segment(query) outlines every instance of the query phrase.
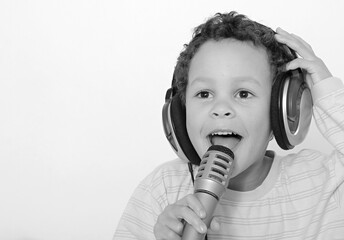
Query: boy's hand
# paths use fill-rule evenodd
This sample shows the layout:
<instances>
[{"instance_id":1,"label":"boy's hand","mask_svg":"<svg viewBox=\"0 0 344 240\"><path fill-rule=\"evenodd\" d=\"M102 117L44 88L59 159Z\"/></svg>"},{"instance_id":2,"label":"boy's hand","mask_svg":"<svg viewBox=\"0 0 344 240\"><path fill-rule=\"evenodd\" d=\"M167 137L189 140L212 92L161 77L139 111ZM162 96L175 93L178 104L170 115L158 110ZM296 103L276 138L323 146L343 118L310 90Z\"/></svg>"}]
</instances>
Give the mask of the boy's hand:
<instances>
[{"instance_id":1,"label":"boy's hand","mask_svg":"<svg viewBox=\"0 0 344 240\"><path fill-rule=\"evenodd\" d=\"M286 44L289 47L297 52L300 57L293 60L286 65L286 70L291 70L301 68L307 71L306 80L309 86L311 86L322 80L332 76L332 75L322 60L316 56L312 49L310 45L297 35L289 33L284 30L280 28L277 28L275 38L278 42Z\"/></svg>"},{"instance_id":2,"label":"boy's hand","mask_svg":"<svg viewBox=\"0 0 344 240\"><path fill-rule=\"evenodd\" d=\"M154 227L154 234L157 240L168 239L172 240L177 240L181 239L182 234L184 226L184 222L191 224L198 232L203 233L207 233L207 227L201 219L206 217L206 213L201 203L194 195L190 194L181 199L175 203L166 207L162 213L158 217L157 222ZM218 222L214 216L211 222L210 227L212 231L218 231L220 227Z\"/></svg>"}]
</instances>

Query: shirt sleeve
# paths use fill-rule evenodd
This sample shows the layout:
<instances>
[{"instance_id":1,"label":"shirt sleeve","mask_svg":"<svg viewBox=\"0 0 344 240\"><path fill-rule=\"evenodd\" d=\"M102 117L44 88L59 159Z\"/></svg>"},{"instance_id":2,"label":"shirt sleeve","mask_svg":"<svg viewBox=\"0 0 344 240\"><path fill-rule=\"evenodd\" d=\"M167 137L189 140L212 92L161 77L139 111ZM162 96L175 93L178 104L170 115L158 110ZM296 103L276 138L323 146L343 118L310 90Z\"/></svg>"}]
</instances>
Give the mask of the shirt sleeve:
<instances>
[{"instance_id":1,"label":"shirt sleeve","mask_svg":"<svg viewBox=\"0 0 344 240\"><path fill-rule=\"evenodd\" d=\"M153 231L154 226L157 220L158 214L162 211L162 207L158 201L155 197L152 192L152 182L151 176L149 176L145 179L138 185L130 199L126 207L117 227L113 240L127 240L125 239L150 240L155 239Z\"/></svg>"},{"instance_id":2,"label":"shirt sleeve","mask_svg":"<svg viewBox=\"0 0 344 240\"><path fill-rule=\"evenodd\" d=\"M313 86L312 91L314 106L313 110L314 118L319 129L322 134L338 152L339 154L344 155L344 86L342 81L337 78L332 77L324 80L320 82Z\"/></svg>"},{"instance_id":3,"label":"shirt sleeve","mask_svg":"<svg viewBox=\"0 0 344 240\"><path fill-rule=\"evenodd\" d=\"M168 205L176 202L176 201L193 192L193 187L187 165L184 161L177 159L165 163L158 167L141 182L135 190L129 201L119 222L113 240L151 240L155 239L154 232L154 227L157 221L158 217Z\"/></svg>"},{"instance_id":4,"label":"shirt sleeve","mask_svg":"<svg viewBox=\"0 0 344 240\"><path fill-rule=\"evenodd\" d=\"M344 84L340 79L331 77L331 78L326 79L313 86L312 93L314 105L313 112L316 123L318 128L322 134L334 148L334 150L329 157L328 167L330 168L334 181L334 186L333 196L341 208L343 208L344 200Z\"/></svg>"}]
</instances>

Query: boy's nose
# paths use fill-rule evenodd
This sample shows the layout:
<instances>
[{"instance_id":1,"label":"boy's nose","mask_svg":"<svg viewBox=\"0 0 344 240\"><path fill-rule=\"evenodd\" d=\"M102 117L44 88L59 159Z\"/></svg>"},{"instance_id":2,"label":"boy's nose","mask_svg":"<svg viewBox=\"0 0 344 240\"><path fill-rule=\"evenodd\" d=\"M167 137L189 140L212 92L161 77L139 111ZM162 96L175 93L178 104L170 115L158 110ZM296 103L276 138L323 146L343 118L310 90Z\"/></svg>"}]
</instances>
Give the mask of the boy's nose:
<instances>
[{"instance_id":1,"label":"boy's nose","mask_svg":"<svg viewBox=\"0 0 344 240\"><path fill-rule=\"evenodd\" d=\"M217 103L213 108L211 113L212 117L217 118L226 118L233 117L234 113L233 109L230 106L228 102L220 102L222 103Z\"/></svg>"},{"instance_id":2,"label":"boy's nose","mask_svg":"<svg viewBox=\"0 0 344 240\"><path fill-rule=\"evenodd\" d=\"M229 112L220 113L216 112L213 112L213 116L216 117L228 117L232 114Z\"/></svg>"}]
</instances>

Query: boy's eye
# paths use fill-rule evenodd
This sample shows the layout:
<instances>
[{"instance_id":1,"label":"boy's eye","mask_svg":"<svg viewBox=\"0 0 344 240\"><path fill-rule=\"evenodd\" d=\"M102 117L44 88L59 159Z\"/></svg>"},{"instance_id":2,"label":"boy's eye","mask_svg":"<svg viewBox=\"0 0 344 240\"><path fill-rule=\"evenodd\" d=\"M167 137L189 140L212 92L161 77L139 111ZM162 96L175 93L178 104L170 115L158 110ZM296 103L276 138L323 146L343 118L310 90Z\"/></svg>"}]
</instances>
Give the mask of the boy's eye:
<instances>
[{"instance_id":1,"label":"boy's eye","mask_svg":"<svg viewBox=\"0 0 344 240\"><path fill-rule=\"evenodd\" d=\"M210 93L207 91L200 91L199 94L198 92L196 96L200 98L209 98L210 97Z\"/></svg>"},{"instance_id":2,"label":"boy's eye","mask_svg":"<svg viewBox=\"0 0 344 240\"><path fill-rule=\"evenodd\" d=\"M242 90L238 92L237 95L240 99L247 99L253 96L249 91Z\"/></svg>"}]
</instances>

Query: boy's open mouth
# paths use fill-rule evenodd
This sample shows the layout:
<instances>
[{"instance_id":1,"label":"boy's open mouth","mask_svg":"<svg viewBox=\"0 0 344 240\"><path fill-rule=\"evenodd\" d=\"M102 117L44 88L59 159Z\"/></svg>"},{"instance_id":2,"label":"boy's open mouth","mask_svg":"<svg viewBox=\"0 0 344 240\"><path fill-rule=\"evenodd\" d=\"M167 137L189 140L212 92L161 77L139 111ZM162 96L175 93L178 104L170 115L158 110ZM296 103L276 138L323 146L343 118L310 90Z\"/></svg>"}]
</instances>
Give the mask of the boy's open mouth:
<instances>
[{"instance_id":1,"label":"boy's open mouth","mask_svg":"<svg viewBox=\"0 0 344 240\"><path fill-rule=\"evenodd\" d=\"M221 145L233 150L242 139L242 136L234 132L228 131L215 131L208 135L211 145Z\"/></svg>"}]
</instances>

